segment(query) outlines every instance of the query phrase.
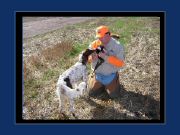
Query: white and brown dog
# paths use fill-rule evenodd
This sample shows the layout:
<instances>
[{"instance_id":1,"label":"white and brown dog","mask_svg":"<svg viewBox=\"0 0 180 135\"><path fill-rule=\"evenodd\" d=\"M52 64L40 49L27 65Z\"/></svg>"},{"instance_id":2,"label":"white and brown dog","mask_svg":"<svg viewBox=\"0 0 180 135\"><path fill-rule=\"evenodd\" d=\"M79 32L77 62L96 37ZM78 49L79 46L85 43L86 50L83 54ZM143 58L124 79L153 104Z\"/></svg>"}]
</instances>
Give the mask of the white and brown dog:
<instances>
[{"instance_id":1,"label":"white and brown dog","mask_svg":"<svg viewBox=\"0 0 180 135\"><path fill-rule=\"evenodd\" d=\"M61 75L59 77L57 84L57 90L56 90L59 100L59 106L60 112L62 112L63 114L64 108L64 100L63 96L69 97L68 98L70 102L70 112L73 113L74 113L74 99L82 95L83 95L83 93L87 88L87 82L88 74L86 65L88 60L88 56L92 54L93 52L92 50L86 49L79 57L79 61L74 65L67 70ZM77 84L77 83L82 80L82 81L78 86Z\"/></svg>"}]
</instances>

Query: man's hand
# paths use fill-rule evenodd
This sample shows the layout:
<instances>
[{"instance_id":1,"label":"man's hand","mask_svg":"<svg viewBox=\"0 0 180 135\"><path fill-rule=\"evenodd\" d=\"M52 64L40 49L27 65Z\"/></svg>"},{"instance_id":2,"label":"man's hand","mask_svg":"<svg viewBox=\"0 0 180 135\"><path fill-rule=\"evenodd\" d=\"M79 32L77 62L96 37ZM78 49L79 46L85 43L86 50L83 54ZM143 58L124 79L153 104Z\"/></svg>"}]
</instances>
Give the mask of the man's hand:
<instances>
[{"instance_id":1,"label":"man's hand","mask_svg":"<svg viewBox=\"0 0 180 135\"><path fill-rule=\"evenodd\" d=\"M91 54L88 58L88 62L92 62L98 59L98 57L97 53L95 53Z\"/></svg>"},{"instance_id":2,"label":"man's hand","mask_svg":"<svg viewBox=\"0 0 180 135\"><path fill-rule=\"evenodd\" d=\"M106 60L108 56L107 57L106 53L101 52L97 55L100 57L104 59L105 60Z\"/></svg>"}]
</instances>

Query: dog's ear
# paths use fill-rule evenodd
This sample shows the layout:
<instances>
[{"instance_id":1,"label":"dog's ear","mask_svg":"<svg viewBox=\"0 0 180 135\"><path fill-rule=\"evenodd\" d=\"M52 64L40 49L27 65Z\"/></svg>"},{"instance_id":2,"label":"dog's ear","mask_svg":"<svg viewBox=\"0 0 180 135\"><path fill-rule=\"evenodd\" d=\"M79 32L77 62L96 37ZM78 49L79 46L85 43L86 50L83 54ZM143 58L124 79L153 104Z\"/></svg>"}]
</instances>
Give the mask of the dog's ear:
<instances>
[{"instance_id":1,"label":"dog's ear","mask_svg":"<svg viewBox=\"0 0 180 135\"><path fill-rule=\"evenodd\" d=\"M81 60L84 65L86 65L88 59L88 55L89 51L87 48L86 50L82 52Z\"/></svg>"},{"instance_id":2,"label":"dog's ear","mask_svg":"<svg viewBox=\"0 0 180 135\"><path fill-rule=\"evenodd\" d=\"M87 49L86 49L83 54L86 58L87 57L93 53L94 51L95 50Z\"/></svg>"},{"instance_id":3,"label":"dog's ear","mask_svg":"<svg viewBox=\"0 0 180 135\"><path fill-rule=\"evenodd\" d=\"M95 50L87 49L82 53L82 55L81 59L83 64L86 64L88 60L89 55L91 55L94 51Z\"/></svg>"}]
</instances>

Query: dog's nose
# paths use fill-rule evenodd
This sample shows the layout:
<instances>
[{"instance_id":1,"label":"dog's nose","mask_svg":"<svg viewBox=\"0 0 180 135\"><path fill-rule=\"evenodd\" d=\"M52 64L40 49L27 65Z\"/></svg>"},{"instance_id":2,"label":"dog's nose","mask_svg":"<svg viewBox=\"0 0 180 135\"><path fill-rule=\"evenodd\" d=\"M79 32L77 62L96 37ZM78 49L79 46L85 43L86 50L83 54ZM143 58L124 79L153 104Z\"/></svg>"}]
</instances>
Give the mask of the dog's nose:
<instances>
[{"instance_id":1,"label":"dog's nose","mask_svg":"<svg viewBox=\"0 0 180 135\"><path fill-rule=\"evenodd\" d=\"M76 91L79 91L79 89L76 89Z\"/></svg>"}]
</instances>

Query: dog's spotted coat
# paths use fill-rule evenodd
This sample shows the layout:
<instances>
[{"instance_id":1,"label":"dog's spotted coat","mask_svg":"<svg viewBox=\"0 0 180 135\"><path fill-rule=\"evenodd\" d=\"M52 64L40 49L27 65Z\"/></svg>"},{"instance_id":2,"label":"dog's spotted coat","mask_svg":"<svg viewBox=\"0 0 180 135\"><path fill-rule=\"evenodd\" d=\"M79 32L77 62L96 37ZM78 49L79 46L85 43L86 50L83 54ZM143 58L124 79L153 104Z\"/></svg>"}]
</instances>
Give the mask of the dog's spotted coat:
<instances>
[{"instance_id":1,"label":"dog's spotted coat","mask_svg":"<svg viewBox=\"0 0 180 135\"><path fill-rule=\"evenodd\" d=\"M74 112L74 98L76 98L83 94L83 91L86 90L87 86L88 73L87 70L86 64L88 60L88 56L93 53L92 50L87 49L86 51L82 53L83 54L79 56L79 61L74 65L67 70L61 75L59 77L57 84L57 89L56 91L59 98L59 105L60 111L62 111L64 110L63 106L64 102L60 100L63 100L63 95L67 96L70 101L70 111L73 112ZM78 85L76 85L81 79L83 81ZM73 87L73 86L75 86L74 90Z\"/></svg>"},{"instance_id":2,"label":"dog's spotted coat","mask_svg":"<svg viewBox=\"0 0 180 135\"><path fill-rule=\"evenodd\" d=\"M71 84L79 83L77 82L82 79L87 85L87 78L88 74L87 72L86 65L84 65L80 62L77 62L77 63L64 72L63 74L59 76L59 79L57 85L60 84L63 80L64 82L64 79L68 77L70 81Z\"/></svg>"}]
</instances>

